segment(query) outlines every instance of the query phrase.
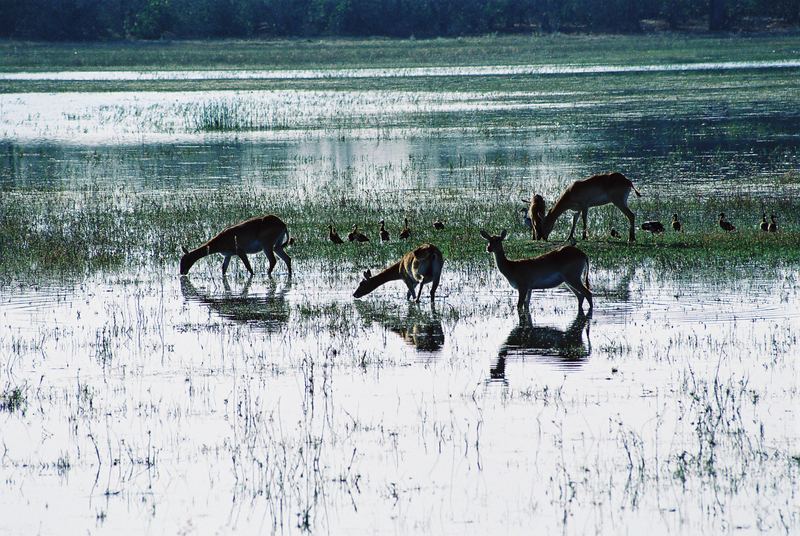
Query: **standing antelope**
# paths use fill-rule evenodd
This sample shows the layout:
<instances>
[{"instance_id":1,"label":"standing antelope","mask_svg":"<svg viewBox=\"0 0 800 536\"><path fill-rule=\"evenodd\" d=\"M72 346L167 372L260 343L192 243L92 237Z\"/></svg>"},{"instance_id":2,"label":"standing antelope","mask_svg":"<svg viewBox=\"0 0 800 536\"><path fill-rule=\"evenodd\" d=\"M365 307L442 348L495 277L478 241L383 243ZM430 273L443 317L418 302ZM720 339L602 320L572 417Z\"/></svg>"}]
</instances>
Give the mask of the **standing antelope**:
<instances>
[{"instance_id":1,"label":"standing antelope","mask_svg":"<svg viewBox=\"0 0 800 536\"><path fill-rule=\"evenodd\" d=\"M583 180L574 181L564 192L546 215L542 224L542 236L545 241L551 232L557 219L567 210L571 210L575 212L568 240L573 240L578 217L582 215L583 227L582 239L587 240L587 218L588 208L613 203L629 219L629 241L635 241L635 214L628 208L627 201L632 189L638 197L642 195L627 177L621 173L616 172L606 174L596 175Z\"/></svg>"},{"instance_id":2,"label":"standing antelope","mask_svg":"<svg viewBox=\"0 0 800 536\"><path fill-rule=\"evenodd\" d=\"M444 260L441 251L435 246L431 244L424 244L407 253L397 262L373 277L370 270L364 271L364 278L360 283L353 295L356 299L362 297L388 282L402 279L408 287L407 299L414 299L416 283L419 283L419 289L415 300L419 303L424 284L431 282L430 296L433 301L440 279Z\"/></svg>"},{"instance_id":3,"label":"standing antelope","mask_svg":"<svg viewBox=\"0 0 800 536\"><path fill-rule=\"evenodd\" d=\"M590 311L593 305L588 278L589 265L588 258L584 252L573 246L565 246L534 258L519 260L510 260L506 257L502 243L508 233L504 229L499 236L493 236L482 230L480 234L488 243L486 252L493 253L496 264L500 272L519 293L517 308L529 308L531 290L536 289L553 288L563 283L574 293L578 300L578 308L581 312L584 298L588 301Z\"/></svg>"},{"instance_id":4,"label":"standing antelope","mask_svg":"<svg viewBox=\"0 0 800 536\"><path fill-rule=\"evenodd\" d=\"M291 260L284 250L286 246L291 245L294 241L289 235L288 227L281 219L273 215L266 215L252 218L227 228L194 250L189 251L186 247L181 248L184 253L180 262L180 275L187 275L192 266L201 258L214 253L219 253L223 255L222 274L225 275L232 256L238 256L250 274L254 273L246 255L263 251L269 260L269 268L268 272L270 276L276 264L275 254L284 261L291 277Z\"/></svg>"}]
</instances>

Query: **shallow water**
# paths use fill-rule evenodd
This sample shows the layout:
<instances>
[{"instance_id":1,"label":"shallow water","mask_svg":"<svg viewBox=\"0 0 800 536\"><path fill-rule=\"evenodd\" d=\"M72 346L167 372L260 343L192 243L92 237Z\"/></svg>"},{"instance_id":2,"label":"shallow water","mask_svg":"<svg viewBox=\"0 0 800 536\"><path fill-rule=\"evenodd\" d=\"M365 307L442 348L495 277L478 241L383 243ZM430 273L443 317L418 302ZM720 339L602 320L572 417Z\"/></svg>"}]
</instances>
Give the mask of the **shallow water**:
<instances>
[{"instance_id":1,"label":"shallow water","mask_svg":"<svg viewBox=\"0 0 800 536\"><path fill-rule=\"evenodd\" d=\"M771 456L755 461L750 452L783 452L798 441L797 413L791 401L796 392L800 296L789 273L767 281L748 278L713 285L667 278L654 285L647 274L595 273L596 308L590 318L575 315L575 299L562 289L535 293L531 320L514 312L514 294L491 269L476 288L462 270L449 270L435 307L403 303L399 282L361 301L349 297L357 281L345 278L334 289L314 266L299 266L291 284L285 276L223 279L199 274L186 280L143 271L98 276L81 283L2 290L0 347L6 356L5 374L27 390L27 411L3 416L4 480L14 493L3 493L2 508L22 515L0 522L5 533L51 532L67 525L135 534L149 527L165 534L190 528L205 531L297 530L298 514L315 530L370 532L377 527L403 532L484 533L487 526L525 532L533 515L548 530L615 532L615 522L630 529L653 523L659 532L693 533L738 523L753 531L758 523L778 530L778 513L789 516L796 504L785 492L797 483L798 470ZM698 439L688 420L703 382L714 382L737 397L732 408L719 407L725 421L719 433L731 434L741 425L750 446L720 436L717 480L725 488L724 470L732 469L742 490L772 482L754 503L748 493L694 487L708 477L688 475L685 485L670 473L681 456L695 452ZM625 448L632 449L633 467L627 467Z\"/></svg>"},{"instance_id":2,"label":"shallow water","mask_svg":"<svg viewBox=\"0 0 800 536\"><path fill-rule=\"evenodd\" d=\"M798 338L800 297L793 258L782 269L753 262L746 273L689 272L645 264L592 271L595 308L590 317L576 314L576 299L564 289L534 292L531 316L517 314L515 294L489 261L447 264L436 304L406 304L401 283L386 286L363 300L353 300L358 269L297 259L291 282L280 267L267 279L262 255L256 255L252 281L235 261L226 281L219 276L219 259L204 260L183 280L173 260L162 266L131 258L131 267L95 270L82 276L9 279L0 288L0 534L75 532L142 534L293 532L438 534L541 533L791 533L800 529L796 495L798 479ZM365 196L445 195L473 200L490 189L516 196L534 187L553 196L570 180L608 169L621 169L651 196L794 195L800 156L797 80L787 77L797 62L650 66L499 66L486 68L199 73L211 77L487 77L532 75L527 91L275 90L270 91L25 93L0 95L0 193L13 196L76 196L74 210L102 195L143 196L157 203L181 192L239 186L245 191L276 191L297 199L342 190ZM64 81L198 76L191 71L161 73L50 73L1 75ZM614 76L642 76L612 89L553 89L544 82L566 74L612 84ZM208 129L221 116L228 124Z\"/></svg>"}]
</instances>

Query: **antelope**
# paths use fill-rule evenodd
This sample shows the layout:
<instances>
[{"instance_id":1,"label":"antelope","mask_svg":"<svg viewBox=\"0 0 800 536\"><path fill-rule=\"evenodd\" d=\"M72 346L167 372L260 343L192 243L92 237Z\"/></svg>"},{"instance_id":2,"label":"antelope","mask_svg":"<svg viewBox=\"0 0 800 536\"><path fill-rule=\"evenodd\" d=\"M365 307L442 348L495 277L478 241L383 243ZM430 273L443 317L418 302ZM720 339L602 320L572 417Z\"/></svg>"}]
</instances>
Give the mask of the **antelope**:
<instances>
[{"instance_id":1,"label":"antelope","mask_svg":"<svg viewBox=\"0 0 800 536\"><path fill-rule=\"evenodd\" d=\"M658 221L645 221L641 226L642 230L650 232L655 235L655 234L659 234L663 233L665 229L662 223Z\"/></svg>"},{"instance_id":2,"label":"antelope","mask_svg":"<svg viewBox=\"0 0 800 536\"><path fill-rule=\"evenodd\" d=\"M573 292L578 300L578 310L582 311L583 300L587 299L590 311L593 307L592 294L589 288L588 274L589 268L588 258L584 252L573 246L565 246L534 258L519 260L509 260L504 251L502 243L508 233L504 229L499 236L492 236L482 229L479 234L488 242L487 252L492 253L499 271L519 293L517 307L520 309L529 307L531 291L535 289L553 288L563 283Z\"/></svg>"},{"instance_id":3,"label":"antelope","mask_svg":"<svg viewBox=\"0 0 800 536\"><path fill-rule=\"evenodd\" d=\"M765 212L762 215L762 219L760 223L760 230L763 232L768 232L769 230L769 225L767 221L767 217Z\"/></svg>"},{"instance_id":4,"label":"antelope","mask_svg":"<svg viewBox=\"0 0 800 536\"><path fill-rule=\"evenodd\" d=\"M353 225L352 230L348 235L348 241L353 242L353 241L362 242L368 242L369 238L364 234L359 231L357 225Z\"/></svg>"},{"instance_id":5,"label":"antelope","mask_svg":"<svg viewBox=\"0 0 800 536\"><path fill-rule=\"evenodd\" d=\"M621 173L616 172L606 174L596 175L583 180L575 181L566 189L546 215L542 224L542 236L545 241L552 231L555 223L560 216L569 209L575 212L568 241L574 240L574 233L579 216L583 217L583 230L582 239L587 240L587 216L589 207L601 206L610 203L614 204L629 220L629 241L635 241L635 215L628 207L627 203L629 195L632 189L640 198L641 194L627 177Z\"/></svg>"},{"instance_id":6,"label":"antelope","mask_svg":"<svg viewBox=\"0 0 800 536\"><path fill-rule=\"evenodd\" d=\"M673 231L677 232L681 232L682 228L682 225L678 218L678 214L673 214L671 224Z\"/></svg>"},{"instance_id":7,"label":"antelope","mask_svg":"<svg viewBox=\"0 0 800 536\"><path fill-rule=\"evenodd\" d=\"M335 227L334 228L332 224L329 224L329 240L335 244L341 244L344 242L340 236L339 235Z\"/></svg>"},{"instance_id":8,"label":"antelope","mask_svg":"<svg viewBox=\"0 0 800 536\"><path fill-rule=\"evenodd\" d=\"M294 243L294 239L289 237L289 232L285 223L275 215L267 215L252 218L227 228L194 250L189 251L186 247L182 247L183 253L180 263L180 275L187 275L193 265L201 258L214 253L218 253L224 256L221 275L225 276L232 256L238 256L252 277L254 273L246 255L263 251L269 260L268 276L271 274L276 264L275 254L283 260L288 269L289 276L292 276L291 259L283 249Z\"/></svg>"},{"instance_id":9,"label":"antelope","mask_svg":"<svg viewBox=\"0 0 800 536\"><path fill-rule=\"evenodd\" d=\"M770 217L771 218L771 222L768 227L768 232L775 233L778 231L778 226L776 220L776 216L772 213Z\"/></svg>"},{"instance_id":10,"label":"antelope","mask_svg":"<svg viewBox=\"0 0 800 536\"><path fill-rule=\"evenodd\" d=\"M435 230L443 230L444 228L444 224L440 219L436 219L438 220L433 221L433 226Z\"/></svg>"},{"instance_id":11,"label":"antelope","mask_svg":"<svg viewBox=\"0 0 800 536\"><path fill-rule=\"evenodd\" d=\"M385 222L382 218L379 223L380 223L380 233L379 231L381 243L382 242L387 242L391 239L390 238L389 232L385 229Z\"/></svg>"},{"instance_id":12,"label":"antelope","mask_svg":"<svg viewBox=\"0 0 800 536\"><path fill-rule=\"evenodd\" d=\"M544 240L545 238L543 231L543 224L545 216L546 203L542 196L538 194L534 194L531 199L526 216L531 223L531 240Z\"/></svg>"},{"instance_id":13,"label":"antelope","mask_svg":"<svg viewBox=\"0 0 800 536\"><path fill-rule=\"evenodd\" d=\"M404 240L410 238L410 229L408 225L408 219L404 217L404 226L399 234L399 238Z\"/></svg>"},{"instance_id":14,"label":"antelope","mask_svg":"<svg viewBox=\"0 0 800 536\"><path fill-rule=\"evenodd\" d=\"M371 292L380 286L388 282L402 279L408 288L407 299L414 299L416 283L419 283L419 289L416 296L416 302L420 302L423 286L427 283L432 283L430 293L431 300L433 300L440 280L444 260L441 251L435 246L431 244L424 244L403 255L400 260L374 276L369 269L363 273L364 278L360 283L353 295L356 298L360 298Z\"/></svg>"},{"instance_id":15,"label":"antelope","mask_svg":"<svg viewBox=\"0 0 800 536\"><path fill-rule=\"evenodd\" d=\"M730 222L726 220L726 215L723 213L719 213L719 225L724 231L728 232L732 232L736 230L736 227Z\"/></svg>"}]
</instances>

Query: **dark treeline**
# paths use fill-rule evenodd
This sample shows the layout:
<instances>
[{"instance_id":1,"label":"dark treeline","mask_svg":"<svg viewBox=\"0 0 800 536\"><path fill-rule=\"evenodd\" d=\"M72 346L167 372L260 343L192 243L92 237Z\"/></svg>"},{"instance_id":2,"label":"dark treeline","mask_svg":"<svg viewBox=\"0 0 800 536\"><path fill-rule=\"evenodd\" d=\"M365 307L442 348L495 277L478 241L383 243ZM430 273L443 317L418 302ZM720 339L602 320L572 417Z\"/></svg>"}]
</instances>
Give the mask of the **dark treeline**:
<instances>
[{"instance_id":1,"label":"dark treeline","mask_svg":"<svg viewBox=\"0 0 800 536\"><path fill-rule=\"evenodd\" d=\"M761 29L773 24L797 25L800 21L800 0L0 0L0 37L43 40L102 40L136 38L206 38L316 36L360 36L421 37L469 35L491 33L574 31L607 32L634 32L651 29L697 29L724 30L745 28L749 25Z\"/></svg>"}]
</instances>

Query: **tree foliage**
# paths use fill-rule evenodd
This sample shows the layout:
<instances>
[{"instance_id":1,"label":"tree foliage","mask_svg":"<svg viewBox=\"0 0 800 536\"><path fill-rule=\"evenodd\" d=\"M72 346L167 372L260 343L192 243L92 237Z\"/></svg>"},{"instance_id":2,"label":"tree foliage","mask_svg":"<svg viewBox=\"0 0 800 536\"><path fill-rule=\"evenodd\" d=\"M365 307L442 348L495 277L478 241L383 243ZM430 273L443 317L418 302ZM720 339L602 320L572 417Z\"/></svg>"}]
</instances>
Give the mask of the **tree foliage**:
<instances>
[{"instance_id":1,"label":"tree foliage","mask_svg":"<svg viewBox=\"0 0 800 536\"><path fill-rule=\"evenodd\" d=\"M96 40L130 38L208 38L282 36L359 36L422 37L541 31L638 32L643 28L643 21L654 21L672 29L702 25L713 30L726 30L749 18L770 18L792 24L800 24L800 0L0 0L0 37L49 40Z\"/></svg>"}]
</instances>

